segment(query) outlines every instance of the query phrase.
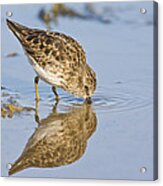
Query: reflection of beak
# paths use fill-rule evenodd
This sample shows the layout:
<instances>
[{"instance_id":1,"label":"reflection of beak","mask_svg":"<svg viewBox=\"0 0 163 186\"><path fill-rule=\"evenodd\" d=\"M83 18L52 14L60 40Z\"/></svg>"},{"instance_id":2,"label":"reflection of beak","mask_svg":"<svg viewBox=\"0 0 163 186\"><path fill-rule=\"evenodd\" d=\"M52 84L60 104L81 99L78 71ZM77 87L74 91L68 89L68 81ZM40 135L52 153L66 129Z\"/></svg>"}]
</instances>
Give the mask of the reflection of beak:
<instances>
[{"instance_id":1,"label":"reflection of beak","mask_svg":"<svg viewBox=\"0 0 163 186\"><path fill-rule=\"evenodd\" d=\"M85 103L87 104L91 104L92 102L91 97L89 97L85 99Z\"/></svg>"}]
</instances>

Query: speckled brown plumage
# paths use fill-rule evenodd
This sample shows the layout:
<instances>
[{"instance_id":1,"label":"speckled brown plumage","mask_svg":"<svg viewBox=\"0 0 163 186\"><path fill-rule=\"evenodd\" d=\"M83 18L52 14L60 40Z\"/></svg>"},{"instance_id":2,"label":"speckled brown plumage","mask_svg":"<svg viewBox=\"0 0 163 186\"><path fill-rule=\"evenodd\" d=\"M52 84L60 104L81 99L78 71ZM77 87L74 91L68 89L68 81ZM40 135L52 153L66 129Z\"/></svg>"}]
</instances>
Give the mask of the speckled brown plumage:
<instances>
[{"instance_id":1,"label":"speckled brown plumage","mask_svg":"<svg viewBox=\"0 0 163 186\"><path fill-rule=\"evenodd\" d=\"M26 54L28 57L32 66L40 78L53 86L60 87L76 96L81 97L85 99L91 97L94 92L96 88L96 74L92 69L86 62L86 56L84 51L81 45L77 41L72 38L61 33L47 31L35 29L31 29L21 25L15 22L7 20L7 23L10 29L15 35L18 38L24 49Z\"/></svg>"},{"instance_id":2,"label":"speckled brown plumage","mask_svg":"<svg viewBox=\"0 0 163 186\"><path fill-rule=\"evenodd\" d=\"M74 108L68 112L64 113L60 113L54 112L50 114L47 118L40 121L39 126L34 133L30 138L22 154L15 163L14 163L9 171L10 175L30 167L56 167L66 165L71 163L79 159L84 153L87 145L87 141L96 129L96 124L97 122L96 115L89 104L85 104L78 108Z\"/></svg>"}]
</instances>

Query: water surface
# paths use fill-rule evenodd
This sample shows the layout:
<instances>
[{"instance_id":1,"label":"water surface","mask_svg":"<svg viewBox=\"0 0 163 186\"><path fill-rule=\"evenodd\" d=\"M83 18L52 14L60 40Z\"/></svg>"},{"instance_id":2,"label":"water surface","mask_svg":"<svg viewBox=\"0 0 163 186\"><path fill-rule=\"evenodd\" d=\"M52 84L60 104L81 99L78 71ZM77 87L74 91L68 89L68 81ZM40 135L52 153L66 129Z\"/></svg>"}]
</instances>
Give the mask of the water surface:
<instances>
[{"instance_id":1,"label":"water surface","mask_svg":"<svg viewBox=\"0 0 163 186\"><path fill-rule=\"evenodd\" d=\"M41 99L38 110L40 125L34 111L14 115L13 119L7 118L2 120L2 176L9 176L8 164L13 163L24 153L23 157L27 157L28 151L33 152L31 149L41 139L45 139L46 143L51 139L52 155L51 164L42 168L37 164L32 163L33 160L28 156L31 160L31 164L36 167L24 167L12 176L27 177L79 178L114 179L128 179L151 180L153 179L153 103L153 39L153 2L149 2L125 3L103 3L95 4L99 15L105 6L105 12L103 18L111 20L109 23L102 23L96 20L80 20L76 18L72 19L65 17L60 17L58 26L52 23L52 30L62 32L77 39L85 49L87 56L87 61L97 74L97 90L93 97L93 104L90 106L83 105L83 100L72 96L60 89L58 91L62 99L54 110L55 102L51 87L43 82L39 82L39 90ZM1 15L2 29L2 85L8 89L1 92L8 91L22 105L29 106L35 108L34 91L34 86L33 81L35 74L23 52L22 48L16 39L7 28L5 21L6 17L6 11L13 11L12 19L30 27L46 28L45 24L38 18L38 11L45 6L47 9L52 5L3 5ZM61 151L65 153L72 151L71 157L77 158L64 158L56 152L56 148L62 148L61 141L62 136L64 138L65 148ZM83 4L69 4L68 6L72 7L82 12ZM72 135L70 142L67 138L71 135L61 133L66 128ZM19 54L14 57L6 57L7 54L15 51ZM142 7L147 8L147 13L143 15L138 11ZM143 174L140 173L140 167L147 167L147 172ZM41 146L41 149L45 147L50 148L49 144ZM2 103L6 99L2 96ZM49 158L45 154L45 160ZM56 160L56 156L61 158Z\"/></svg>"}]
</instances>

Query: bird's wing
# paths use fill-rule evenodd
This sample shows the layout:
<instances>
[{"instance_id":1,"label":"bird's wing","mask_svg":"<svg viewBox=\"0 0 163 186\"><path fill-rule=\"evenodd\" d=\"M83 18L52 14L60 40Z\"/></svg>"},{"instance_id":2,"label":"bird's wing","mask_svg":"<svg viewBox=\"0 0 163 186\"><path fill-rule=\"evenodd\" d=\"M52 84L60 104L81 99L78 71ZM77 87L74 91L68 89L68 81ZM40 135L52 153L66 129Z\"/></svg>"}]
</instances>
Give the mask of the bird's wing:
<instances>
[{"instance_id":1,"label":"bird's wing","mask_svg":"<svg viewBox=\"0 0 163 186\"><path fill-rule=\"evenodd\" d=\"M45 31L44 30L34 29L29 28L22 25L13 21L7 19L7 24L11 31L13 32L20 42L25 50L26 54L31 58L32 58L44 68L44 67L48 65L52 67L55 64L60 66L58 67L63 67L67 68L67 66L72 67L73 70L82 69L83 69L86 64L86 58L84 50L78 42L72 38L61 33Z\"/></svg>"},{"instance_id":2,"label":"bird's wing","mask_svg":"<svg viewBox=\"0 0 163 186\"><path fill-rule=\"evenodd\" d=\"M55 68L60 67L58 68L63 68L63 72L66 69L71 69L75 70L84 69L84 68L86 64L86 58L85 53L83 49L79 43L72 38L63 34L51 32L37 30L33 30L33 32L24 37L22 44L27 54L34 58L37 63L44 68L46 68L46 66L50 66L53 72L53 67Z\"/></svg>"}]
</instances>

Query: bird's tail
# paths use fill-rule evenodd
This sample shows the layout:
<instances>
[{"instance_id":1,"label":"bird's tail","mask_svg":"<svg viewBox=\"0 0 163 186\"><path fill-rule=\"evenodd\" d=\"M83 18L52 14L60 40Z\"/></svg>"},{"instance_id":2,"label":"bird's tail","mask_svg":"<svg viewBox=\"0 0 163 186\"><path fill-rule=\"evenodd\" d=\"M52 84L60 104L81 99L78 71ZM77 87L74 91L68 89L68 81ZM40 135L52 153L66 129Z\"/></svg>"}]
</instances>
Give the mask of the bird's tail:
<instances>
[{"instance_id":1,"label":"bird's tail","mask_svg":"<svg viewBox=\"0 0 163 186\"><path fill-rule=\"evenodd\" d=\"M31 30L29 28L15 22L8 19L6 19L7 25L9 28L13 33L19 40L19 41L23 41L22 40L23 33L26 33L22 31L29 30Z\"/></svg>"},{"instance_id":2,"label":"bird's tail","mask_svg":"<svg viewBox=\"0 0 163 186\"><path fill-rule=\"evenodd\" d=\"M26 162L26 159L20 157L15 163L11 165L11 169L10 167L8 174L9 172L9 175L12 175L25 169L30 167L31 166L27 160Z\"/></svg>"}]
</instances>

